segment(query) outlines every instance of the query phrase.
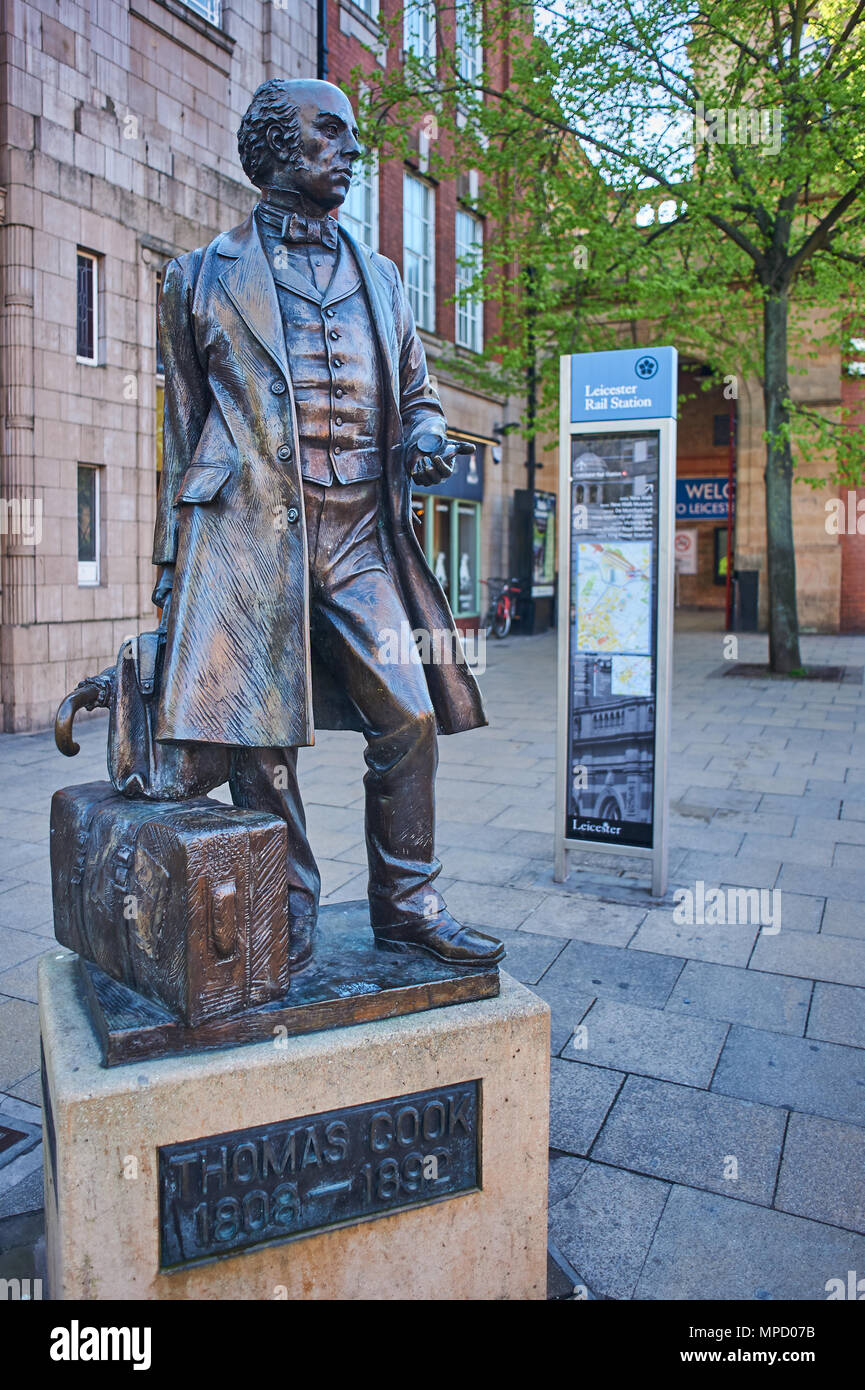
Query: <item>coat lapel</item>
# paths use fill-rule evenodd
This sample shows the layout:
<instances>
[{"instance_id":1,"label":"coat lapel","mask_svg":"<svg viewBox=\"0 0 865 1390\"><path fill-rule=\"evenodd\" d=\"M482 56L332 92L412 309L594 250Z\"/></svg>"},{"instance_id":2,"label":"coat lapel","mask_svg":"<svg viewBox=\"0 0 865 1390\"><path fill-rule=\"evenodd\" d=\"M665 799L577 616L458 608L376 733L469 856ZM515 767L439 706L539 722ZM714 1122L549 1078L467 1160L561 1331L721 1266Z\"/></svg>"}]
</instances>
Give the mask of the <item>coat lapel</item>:
<instances>
[{"instance_id":1,"label":"coat lapel","mask_svg":"<svg viewBox=\"0 0 865 1390\"><path fill-rule=\"evenodd\" d=\"M273 276L261 242L254 216L250 214L246 221L222 238L218 246L219 255L230 259L230 263L218 278L227 295L250 330L288 378L289 372L283 325Z\"/></svg>"}]
</instances>

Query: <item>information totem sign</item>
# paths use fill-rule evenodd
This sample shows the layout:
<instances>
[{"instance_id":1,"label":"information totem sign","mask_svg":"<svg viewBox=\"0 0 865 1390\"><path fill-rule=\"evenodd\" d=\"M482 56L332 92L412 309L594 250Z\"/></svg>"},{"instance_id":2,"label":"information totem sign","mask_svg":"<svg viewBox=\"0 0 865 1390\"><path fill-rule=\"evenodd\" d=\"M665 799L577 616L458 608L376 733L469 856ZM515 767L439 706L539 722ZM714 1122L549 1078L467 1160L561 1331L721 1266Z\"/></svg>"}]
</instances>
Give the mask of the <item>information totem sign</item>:
<instances>
[{"instance_id":1,"label":"information totem sign","mask_svg":"<svg viewBox=\"0 0 865 1390\"><path fill-rule=\"evenodd\" d=\"M670 716L674 558L677 353L671 346L574 355L561 358L559 529L557 799L555 842L555 879L567 878L567 850L580 848L652 858L652 895L665 894L667 877L667 763Z\"/></svg>"}]
</instances>

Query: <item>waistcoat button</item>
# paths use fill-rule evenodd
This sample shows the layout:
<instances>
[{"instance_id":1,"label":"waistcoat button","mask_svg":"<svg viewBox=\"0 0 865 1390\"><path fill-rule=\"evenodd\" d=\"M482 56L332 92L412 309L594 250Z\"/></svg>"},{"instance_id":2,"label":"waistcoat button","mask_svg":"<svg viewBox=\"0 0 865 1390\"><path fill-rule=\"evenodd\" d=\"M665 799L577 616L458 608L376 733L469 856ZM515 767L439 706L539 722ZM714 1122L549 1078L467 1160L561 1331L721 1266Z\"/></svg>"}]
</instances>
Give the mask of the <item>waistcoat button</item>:
<instances>
[{"instance_id":1,"label":"waistcoat button","mask_svg":"<svg viewBox=\"0 0 865 1390\"><path fill-rule=\"evenodd\" d=\"M288 461L291 457L291 448L286 445L281 445L277 451L277 457L282 461Z\"/></svg>"},{"instance_id":2,"label":"waistcoat button","mask_svg":"<svg viewBox=\"0 0 865 1390\"><path fill-rule=\"evenodd\" d=\"M283 394L286 389L285 383L281 380L277 379L272 382L271 387L272 394L278 395Z\"/></svg>"},{"instance_id":3,"label":"waistcoat button","mask_svg":"<svg viewBox=\"0 0 865 1390\"><path fill-rule=\"evenodd\" d=\"M291 523L296 523L299 519L300 514L298 508L290 507L287 512L287 520Z\"/></svg>"}]
</instances>

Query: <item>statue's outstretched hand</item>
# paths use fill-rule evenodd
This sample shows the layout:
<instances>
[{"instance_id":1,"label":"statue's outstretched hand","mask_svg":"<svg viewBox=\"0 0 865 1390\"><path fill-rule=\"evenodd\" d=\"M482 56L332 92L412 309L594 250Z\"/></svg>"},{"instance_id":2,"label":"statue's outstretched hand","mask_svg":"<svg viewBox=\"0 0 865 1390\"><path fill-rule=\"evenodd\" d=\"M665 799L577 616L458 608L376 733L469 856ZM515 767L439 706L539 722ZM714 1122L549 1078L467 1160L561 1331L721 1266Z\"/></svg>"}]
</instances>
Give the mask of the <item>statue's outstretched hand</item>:
<instances>
[{"instance_id":1,"label":"statue's outstretched hand","mask_svg":"<svg viewBox=\"0 0 865 1390\"><path fill-rule=\"evenodd\" d=\"M173 563L163 565L160 570L156 585L152 594L152 601L157 608L163 608L173 588L175 567Z\"/></svg>"},{"instance_id":2,"label":"statue's outstretched hand","mask_svg":"<svg viewBox=\"0 0 865 1390\"><path fill-rule=\"evenodd\" d=\"M458 454L474 451L474 446L464 441L446 441L439 434L430 433L420 435L411 448L407 460L407 468L414 482L421 486L434 486L452 475L454 467L454 460Z\"/></svg>"}]
</instances>

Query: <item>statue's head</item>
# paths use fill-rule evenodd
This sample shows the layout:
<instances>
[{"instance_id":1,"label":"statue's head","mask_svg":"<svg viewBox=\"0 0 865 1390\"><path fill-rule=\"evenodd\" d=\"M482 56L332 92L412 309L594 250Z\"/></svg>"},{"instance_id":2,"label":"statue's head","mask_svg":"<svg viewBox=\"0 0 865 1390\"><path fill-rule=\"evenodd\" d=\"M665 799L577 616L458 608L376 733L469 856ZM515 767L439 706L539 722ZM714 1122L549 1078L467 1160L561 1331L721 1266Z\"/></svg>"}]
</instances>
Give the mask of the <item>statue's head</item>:
<instances>
[{"instance_id":1,"label":"statue's head","mask_svg":"<svg viewBox=\"0 0 865 1390\"><path fill-rule=\"evenodd\" d=\"M345 199L351 179L353 164L361 153L354 114L350 102L338 87L323 81L273 79L261 85L255 93L238 129L238 149L243 170L253 184L297 191L326 212L339 206Z\"/></svg>"}]
</instances>

